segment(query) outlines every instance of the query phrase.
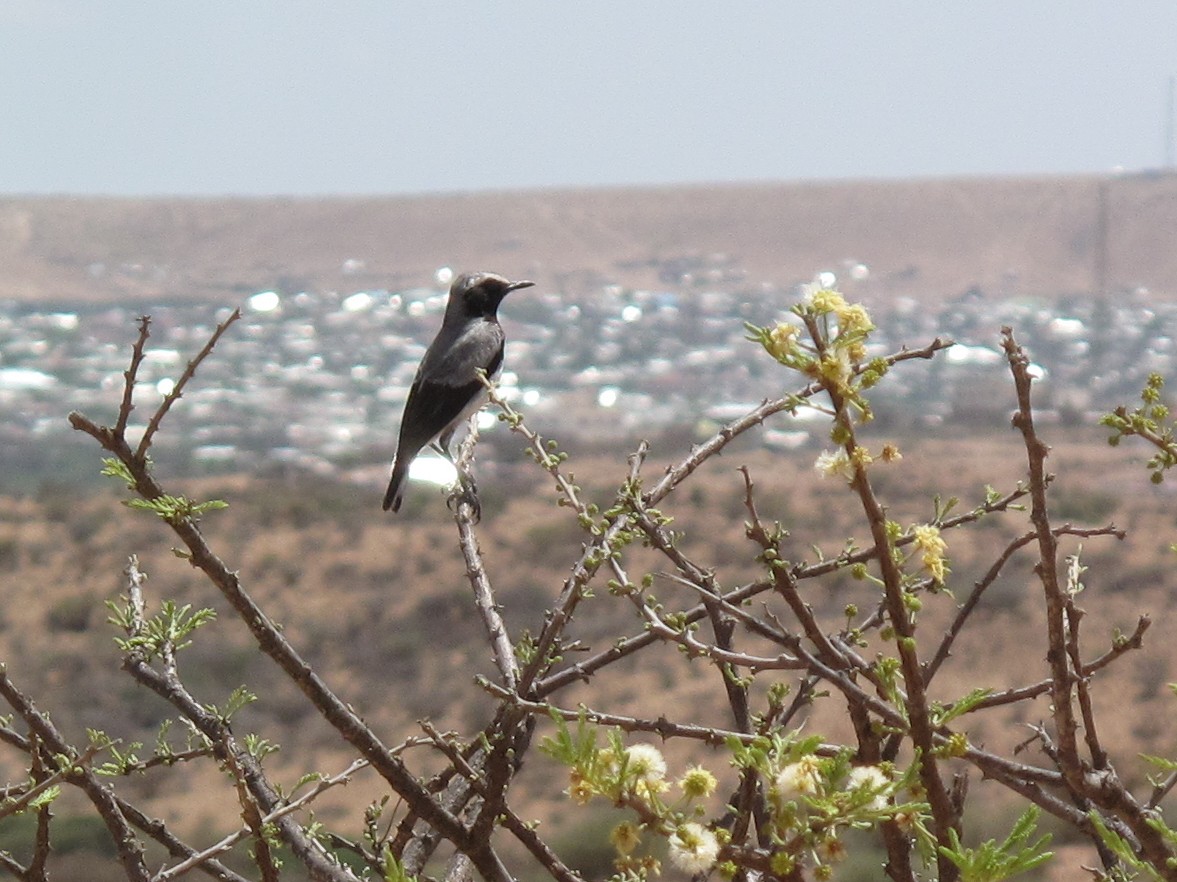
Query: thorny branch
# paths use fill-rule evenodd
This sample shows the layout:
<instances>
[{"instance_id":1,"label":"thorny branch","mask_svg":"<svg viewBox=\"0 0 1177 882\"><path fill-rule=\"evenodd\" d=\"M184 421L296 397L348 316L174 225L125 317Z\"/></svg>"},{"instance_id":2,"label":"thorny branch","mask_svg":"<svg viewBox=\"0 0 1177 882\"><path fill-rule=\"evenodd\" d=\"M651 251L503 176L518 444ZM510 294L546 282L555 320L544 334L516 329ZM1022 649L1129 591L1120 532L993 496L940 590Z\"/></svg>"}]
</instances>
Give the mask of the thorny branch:
<instances>
[{"instance_id":1,"label":"thorny branch","mask_svg":"<svg viewBox=\"0 0 1177 882\"><path fill-rule=\"evenodd\" d=\"M1043 587L1047 617L1047 660L1051 673L1052 712L1057 742L1052 754L1073 797L1083 802L1089 802L1122 821L1130 829L1147 861L1168 880L1177 880L1177 864L1172 847L1153 822L1153 812L1141 805L1108 765L1093 728L1085 729L1090 754L1082 757L1077 736L1080 725L1075 709L1075 689L1087 693L1077 635L1079 612L1059 570L1057 537L1049 520L1047 487L1054 477L1045 470L1049 449L1038 435L1033 419L1032 382L1028 357L1016 341L1010 327L1002 329L1002 344L1014 381L1018 404L1012 425L1021 433L1027 454L1032 505L1030 515L1039 551L1036 573ZM1080 714L1091 727L1090 706L1085 695L1080 698ZM1147 626L1142 618L1139 633Z\"/></svg>"},{"instance_id":2,"label":"thorny branch","mask_svg":"<svg viewBox=\"0 0 1177 882\"><path fill-rule=\"evenodd\" d=\"M324 718L340 732L421 818L470 856L477 870L489 881L506 882L508 874L487 839L476 840L459 818L440 806L415 777L346 703L340 700L304 660L245 591L239 579L208 546L193 517L168 518L168 523L187 550L189 560L218 588L250 630L259 646L300 688ZM144 499L157 500L165 493L150 470L145 453L131 450L124 433L133 403L132 393L150 326L146 316L140 323L140 333L126 377L124 396L115 428L105 427L76 412L70 414L71 426L92 436L124 465L132 478L134 490ZM175 696L171 685L145 664L134 665L134 675L169 699ZM305 842L300 857L317 865L313 871L326 879L340 872L337 866L319 861L317 849ZM213 349L210 342L190 366L192 372ZM303 836L296 826L286 823L283 831L297 841ZM230 323L225 322L214 335L213 343ZM198 712L200 707L193 702L189 712ZM209 740L219 742L215 734Z\"/></svg>"},{"instance_id":3,"label":"thorny branch","mask_svg":"<svg viewBox=\"0 0 1177 882\"><path fill-rule=\"evenodd\" d=\"M959 516L936 520L941 531L964 527L1030 497L1032 529L1008 544L970 593L928 660L921 660L905 592L928 591L931 581L912 582L902 570L903 550L916 536L894 530L861 462L850 482L872 534L868 546L811 562L786 562L779 532L760 520L749 470L743 469L749 535L768 577L726 589L717 571L692 558L659 519L656 507L736 437L826 391L844 449L853 461L859 441L840 390L819 379L795 394L765 402L693 449L644 492L641 473L649 445L638 446L612 508L603 515L585 500L559 454L489 387L490 398L551 478L589 537L523 662L519 661L477 541L478 505L464 490L452 498L458 542L499 680L478 683L499 702L493 719L471 740L424 729L448 767L427 782L416 777L399 757L405 744L389 749L307 664L208 546L192 516L166 518L191 561L220 590L256 640L360 756L348 769L293 801L279 798L255 758L239 745L225 721L195 700L180 679L174 647L164 647L156 661L129 651L125 666L138 681L172 703L210 745L185 759L212 752L231 773L239 788L245 826L203 851L194 850L114 794L20 694L11 690L0 667L0 691L30 728L30 736L0 726L0 741L31 753L42 765L53 752L78 757L66 771L42 770L35 785L8 795L26 805L58 779L78 785L90 796L116 839L129 878L165 881L197 868L227 882L241 881L215 857L250 836L263 880L279 878L265 832L275 828L317 879L352 879L292 818L292 814L366 765L374 769L403 802L405 816L388 844L408 874L420 874L442 838L458 849L451 876L504 882L511 877L490 842L496 826L507 830L559 882L581 881L508 805L507 795L538 718L548 716L713 745L752 744L776 726L790 725L824 682L844 699L857 736L857 763L894 759L900 740L912 747L936 842L944 846L960 825L962 794L945 782L939 758L948 750L990 778L1093 836L1096 828L1084 809L1098 806L1106 824L1156 867L1164 867L1172 852L1151 822L1152 810L1174 784L1158 785L1145 808L1121 785L1097 736L1089 678L1140 644L1150 621L1142 616L1134 633L1091 661L1083 661L1074 583L1061 580L1056 559L1060 536L1123 535L1113 527L1089 530L1049 524L1044 447L1033 426L1027 360L1007 330L1004 342L1020 404L1014 425L1021 430L1030 461L1029 483ZM1048 611L1050 679L984 696L967 705L970 714L1051 692L1058 745L1043 728L1036 739L1057 767L1040 768L986 752L940 721L926 691L985 593L1016 555L1035 544ZM734 726L726 730L666 718L644 719L599 709L559 707L549 697L654 644L666 642L713 661L719 670ZM150 318L141 319L114 428L71 413L71 425L89 434L126 467L138 495L151 501L164 495L147 461L150 445L171 408L239 313L232 314L213 334L151 417L135 449L126 440L136 380L149 334ZM882 601L877 611L856 623L860 629L893 629L901 677L890 690L848 623L832 629L806 600L805 581L868 563L878 574ZM639 614L644 630L557 670L568 627L603 565ZM670 583L690 591L688 607L674 612L648 601L627 576L620 551L636 536L671 564ZM745 771L732 801L746 817L727 848L764 872L770 865L751 837L761 836L765 799L758 773ZM777 704L761 718L752 713L750 689L736 672L760 673L794 671L800 687L791 705ZM910 838L892 819L881 823L891 879L913 879ZM133 826L165 844L178 863L149 877ZM136 561L127 570L131 631L139 633L147 615ZM888 366L933 355L951 343L938 339L922 349L903 351L882 360ZM740 630L784 649L777 657L738 648ZM468 482L477 433L470 432L457 463ZM941 854L937 876L944 882L956 877L955 867ZM386 871L377 854L359 849L373 870ZM839 756L839 745L820 745L818 755ZM694 629L704 619L712 625L710 640ZM809 327L819 349L822 330Z\"/></svg>"},{"instance_id":4,"label":"thorny branch","mask_svg":"<svg viewBox=\"0 0 1177 882\"><path fill-rule=\"evenodd\" d=\"M341 772L333 776L322 779L304 794L258 819L256 823L262 827L273 824L287 816L302 810L329 789L349 783L356 773L368 765L367 760L357 759ZM151 882L167 882L203 865L211 858L231 850L234 845L252 835L256 835L256 830L249 826L245 826L204 850L189 855L186 859L155 875Z\"/></svg>"}]
</instances>

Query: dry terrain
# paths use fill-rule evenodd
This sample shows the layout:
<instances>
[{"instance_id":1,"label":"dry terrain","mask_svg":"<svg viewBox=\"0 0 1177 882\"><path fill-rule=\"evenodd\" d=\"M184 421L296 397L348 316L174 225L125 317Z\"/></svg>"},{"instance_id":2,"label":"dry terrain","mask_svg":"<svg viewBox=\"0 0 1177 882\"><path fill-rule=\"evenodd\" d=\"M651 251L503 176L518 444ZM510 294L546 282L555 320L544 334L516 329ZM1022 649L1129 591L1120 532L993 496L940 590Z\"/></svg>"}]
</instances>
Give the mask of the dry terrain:
<instances>
[{"instance_id":1,"label":"dry terrain","mask_svg":"<svg viewBox=\"0 0 1177 882\"><path fill-rule=\"evenodd\" d=\"M419 731L415 721L429 717L440 727L470 732L487 708L472 680L476 672L494 676L442 498L420 487L395 523L376 511L374 491L336 483L238 478L167 484L196 498L224 497L231 507L204 518L210 541L308 659L391 742ZM171 555L168 533L152 515L119 507L114 487L80 497L74 488L46 486L39 495L0 503L0 564L6 595L0 622L0 659L63 728L81 739L83 725L149 744L166 709L122 675L102 601L118 597L126 555L140 555L153 604L166 597L218 609L222 617L181 657L181 671L201 701L221 703L235 686L248 681L262 699L234 726L281 742L283 750L268 762L279 780L292 781L301 769L335 770L347 763L342 745L251 647L247 631L189 565ZM1105 742L1113 748L1120 773L1142 786L1146 770L1137 753L1173 755L1172 699L1164 685L1174 677L1172 646L1163 636L1174 614L1171 495L1148 484L1138 451L1106 447L1095 432L1046 431L1058 480L1054 517L1094 526L1113 520L1130 531L1126 540L1096 539L1085 543L1088 652L1096 656L1147 612L1156 622L1146 648L1099 675L1096 693ZM845 488L814 475L811 452L776 456L738 449L711 463L662 507L683 533L682 549L729 588L758 576L755 550L743 535L742 483L735 467L747 463L757 483L762 514L790 528L787 553L798 560L838 553L845 537L867 532ZM521 457L482 476L485 516L479 535L506 619L516 635L538 627L582 541L573 516L555 506L548 480ZM980 503L987 483L1007 491L1024 473L1024 457L1007 425L965 438L951 433L900 439L904 459L875 471L891 517L906 524L930 519L934 494L961 496L963 509ZM1026 557L1015 560L986 597L933 694L949 702L975 686L999 688L1037 682L1045 676L1041 593ZM725 723L719 675L667 646L556 696L567 707L582 701L613 712ZM605 808L574 809L561 794L563 774L538 753L529 758L515 798L525 816L536 816L562 850L592 855ZM234 811L228 791L212 775L177 789L170 771L158 770L131 783L132 793L206 841ZM960 600L1008 541L1029 528L1026 513L1009 513L948 536L954 598ZM572 633L597 649L643 629L628 602L601 589L581 610ZM1048 711L1043 699L1032 705L988 713L966 726L973 741L1008 753ZM870 605L871 586L842 577L807 587L807 598L830 630L838 628L847 602ZM606 503L626 469L621 455L570 461L590 497ZM973 832L998 836L1016 808L992 786L975 780ZM380 794L376 781L367 777L319 808L319 817L331 823ZM935 641L955 608L953 596L929 597L923 616L925 640ZM808 731L845 735L840 701L819 701ZM668 570L666 563L635 547L625 557L631 576ZM671 582L658 577L654 588L671 609L694 602ZM673 452L655 449L646 471L656 476ZM670 749L675 769L688 760L680 748ZM701 757L728 776L715 756Z\"/></svg>"},{"instance_id":2,"label":"dry terrain","mask_svg":"<svg viewBox=\"0 0 1177 882\"><path fill-rule=\"evenodd\" d=\"M641 189L544 191L369 198L141 199L0 196L0 300L101 303L202 298L222 301L262 287L334 289L391 288L429 283L437 266L489 268L577 292L606 282L649 288L682 271L733 273L751 284L789 285L861 261L872 268L869 295L943 298L977 286L989 296L1084 294L1147 287L1161 297L1177 297L1177 175L1157 173L1125 176L814 183L759 183Z\"/></svg>"}]
</instances>

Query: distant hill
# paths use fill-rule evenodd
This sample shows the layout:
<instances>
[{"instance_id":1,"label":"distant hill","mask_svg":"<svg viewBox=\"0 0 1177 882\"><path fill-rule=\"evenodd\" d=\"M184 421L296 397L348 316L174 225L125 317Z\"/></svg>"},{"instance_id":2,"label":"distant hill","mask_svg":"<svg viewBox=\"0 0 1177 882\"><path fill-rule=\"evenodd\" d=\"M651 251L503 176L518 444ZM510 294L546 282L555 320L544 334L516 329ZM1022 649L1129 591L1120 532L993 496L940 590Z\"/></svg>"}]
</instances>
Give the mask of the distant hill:
<instances>
[{"instance_id":1,"label":"distant hill","mask_svg":"<svg viewBox=\"0 0 1177 882\"><path fill-rule=\"evenodd\" d=\"M367 287L395 288L429 283L437 266L491 269L574 291L609 282L641 287L669 286L685 272L705 283L789 286L823 269L840 270L861 261L872 271L860 294L881 299L901 295L925 299L956 295L975 286L988 295L1061 296L1147 287L1159 297L1177 298L1177 174L1154 173L1119 176L810 183L760 183L637 189L558 190L402 197L148 199L26 196L0 198L0 299L34 302L117 302L203 299L226 303L258 288L355 290Z\"/></svg>"}]
</instances>

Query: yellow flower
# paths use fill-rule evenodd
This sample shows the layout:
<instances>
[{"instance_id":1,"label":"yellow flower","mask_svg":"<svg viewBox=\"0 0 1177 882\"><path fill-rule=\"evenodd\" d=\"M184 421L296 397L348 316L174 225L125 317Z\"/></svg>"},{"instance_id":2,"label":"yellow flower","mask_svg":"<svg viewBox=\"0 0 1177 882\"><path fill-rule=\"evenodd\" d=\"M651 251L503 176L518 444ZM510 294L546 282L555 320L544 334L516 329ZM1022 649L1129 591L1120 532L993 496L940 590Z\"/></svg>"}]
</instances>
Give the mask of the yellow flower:
<instances>
[{"instance_id":1,"label":"yellow flower","mask_svg":"<svg viewBox=\"0 0 1177 882\"><path fill-rule=\"evenodd\" d=\"M918 525L913 530L915 544L921 553L921 560L922 564L936 582L943 583L945 575L948 571L945 560L946 544L941 537L939 528L929 525Z\"/></svg>"},{"instance_id":2,"label":"yellow flower","mask_svg":"<svg viewBox=\"0 0 1177 882\"><path fill-rule=\"evenodd\" d=\"M864 467L873 462L873 457L866 447L858 446L853 449L851 457L854 464L860 467Z\"/></svg>"},{"instance_id":3,"label":"yellow flower","mask_svg":"<svg viewBox=\"0 0 1177 882\"><path fill-rule=\"evenodd\" d=\"M629 821L623 821L612 830L610 836L610 841L620 854L625 855L631 854L640 843L640 839L637 826Z\"/></svg>"},{"instance_id":4,"label":"yellow flower","mask_svg":"<svg viewBox=\"0 0 1177 882\"><path fill-rule=\"evenodd\" d=\"M845 389L853 373L853 365L849 351L844 347L835 347L825 352L821 359L819 369L821 375L830 385L839 390Z\"/></svg>"},{"instance_id":5,"label":"yellow flower","mask_svg":"<svg viewBox=\"0 0 1177 882\"><path fill-rule=\"evenodd\" d=\"M819 843L818 848L818 853L825 862L830 864L843 862L847 856L848 852L843 842L835 836L830 836Z\"/></svg>"},{"instance_id":6,"label":"yellow flower","mask_svg":"<svg viewBox=\"0 0 1177 882\"><path fill-rule=\"evenodd\" d=\"M828 288L817 288L808 292L807 299L814 311L820 314L833 313L837 314L847 308L847 303L841 293Z\"/></svg>"},{"instance_id":7,"label":"yellow flower","mask_svg":"<svg viewBox=\"0 0 1177 882\"><path fill-rule=\"evenodd\" d=\"M718 784L717 780L711 772L700 766L694 766L686 772L678 784L683 793L689 798L703 798L711 795L715 790Z\"/></svg>"},{"instance_id":8,"label":"yellow flower","mask_svg":"<svg viewBox=\"0 0 1177 882\"><path fill-rule=\"evenodd\" d=\"M648 783L660 782L665 776L667 768L665 760L658 748L651 744L641 743L627 748L625 752L627 772L633 775L640 781Z\"/></svg>"},{"instance_id":9,"label":"yellow flower","mask_svg":"<svg viewBox=\"0 0 1177 882\"><path fill-rule=\"evenodd\" d=\"M793 352L796 346L796 342L800 329L797 325L789 322L779 322L769 333L769 338L766 347L769 353L778 360L784 360Z\"/></svg>"},{"instance_id":10,"label":"yellow flower","mask_svg":"<svg viewBox=\"0 0 1177 882\"><path fill-rule=\"evenodd\" d=\"M796 866L796 860L789 852L782 850L772 855L770 862L770 868L773 873L780 877L787 877L793 872Z\"/></svg>"},{"instance_id":11,"label":"yellow flower","mask_svg":"<svg viewBox=\"0 0 1177 882\"><path fill-rule=\"evenodd\" d=\"M854 767L847 778L847 790L853 791L860 790L869 793L873 797L866 807L873 810L880 810L886 806L887 797L886 792L889 788L890 779L882 769L872 765Z\"/></svg>"},{"instance_id":12,"label":"yellow flower","mask_svg":"<svg viewBox=\"0 0 1177 882\"><path fill-rule=\"evenodd\" d=\"M570 785L567 792L572 800L580 805L587 804L595 793L595 790L591 783L584 778L578 771L574 770L570 774Z\"/></svg>"},{"instance_id":13,"label":"yellow flower","mask_svg":"<svg viewBox=\"0 0 1177 882\"><path fill-rule=\"evenodd\" d=\"M634 787L634 792L636 796L648 802L653 800L656 796L670 789L670 785L665 780L658 778L653 779L645 779L637 781Z\"/></svg>"},{"instance_id":14,"label":"yellow flower","mask_svg":"<svg viewBox=\"0 0 1177 882\"><path fill-rule=\"evenodd\" d=\"M864 333L874 330L874 326L865 307L860 304L848 304L843 301L841 306L835 308L839 329L841 334L856 333Z\"/></svg>"}]
</instances>

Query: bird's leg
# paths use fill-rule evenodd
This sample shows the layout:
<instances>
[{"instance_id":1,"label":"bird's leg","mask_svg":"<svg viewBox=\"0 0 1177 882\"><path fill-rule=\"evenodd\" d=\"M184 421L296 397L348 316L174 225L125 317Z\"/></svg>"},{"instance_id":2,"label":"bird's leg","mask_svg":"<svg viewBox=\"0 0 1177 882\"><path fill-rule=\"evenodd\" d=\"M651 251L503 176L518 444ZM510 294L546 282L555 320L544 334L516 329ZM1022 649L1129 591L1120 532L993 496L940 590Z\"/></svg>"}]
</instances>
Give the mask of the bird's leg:
<instances>
[{"instance_id":1,"label":"bird's leg","mask_svg":"<svg viewBox=\"0 0 1177 882\"><path fill-rule=\"evenodd\" d=\"M449 428L444 431L434 440L430 443L430 447L436 452L452 464L457 465L456 459L450 450L450 445L457 428Z\"/></svg>"},{"instance_id":2,"label":"bird's leg","mask_svg":"<svg viewBox=\"0 0 1177 882\"><path fill-rule=\"evenodd\" d=\"M471 507L475 524L480 521L481 513L481 507L478 495L477 484L470 466L473 457L462 456L456 459L449 450L449 445L455 431L451 429L441 435L432 445L437 451L454 465L458 476L458 489L450 498L451 508L455 501L468 503Z\"/></svg>"},{"instance_id":3,"label":"bird's leg","mask_svg":"<svg viewBox=\"0 0 1177 882\"><path fill-rule=\"evenodd\" d=\"M478 507L477 490L477 485L473 475L468 469L464 469L459 461L449 449L449 442L453 435L453 430L446 433L430 444L431 448L454 466L458 476L458 482L462 488L463 496L477 511Z\"/></svg>"},{"instance_id":4,"label":"bird's leg","mask_svg":"<svg viewBox=\"0 0 1177 882\"><path fill-rule=\"evenodd\" d=\"M481 505L478 495L476 482L471 474L463 474L460 470L457 484L448 501L448 505L453 511L456 504L467 503L471 509L472 522L476 524L480 522L481 516Z\"/></svg>"}]
</instances>

